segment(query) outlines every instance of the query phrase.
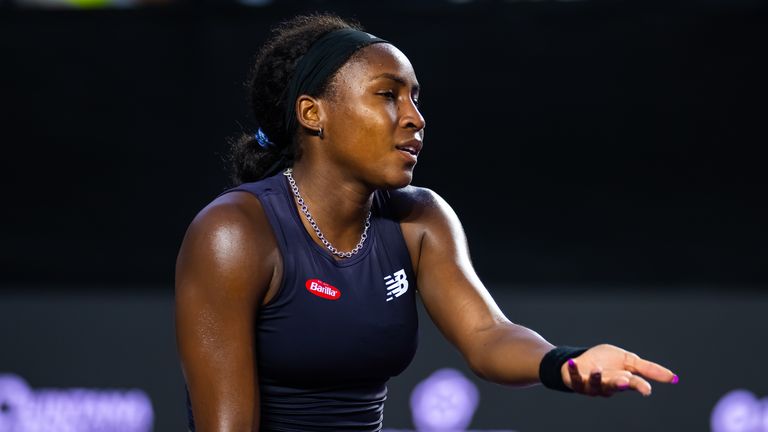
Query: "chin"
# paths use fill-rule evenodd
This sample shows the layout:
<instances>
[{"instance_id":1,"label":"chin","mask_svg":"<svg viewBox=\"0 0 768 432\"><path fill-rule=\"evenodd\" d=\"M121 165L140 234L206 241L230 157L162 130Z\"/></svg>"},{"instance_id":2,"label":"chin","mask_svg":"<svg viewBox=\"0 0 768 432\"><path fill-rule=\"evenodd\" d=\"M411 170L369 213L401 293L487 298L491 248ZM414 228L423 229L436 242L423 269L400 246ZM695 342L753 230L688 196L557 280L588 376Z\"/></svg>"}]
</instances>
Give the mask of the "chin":
<instances>
[{"instance_id":1,"label":"chin","mask_svg":"<svg viewBox=\"0 0 768 432\"><path fill-rule=\"evenodd\" d=\"M390 173L387 177L386 185L382 188L387 190L398 189L403 188L411 184L413 177L413 166L404 170L400 171L396 173Z\"/></svg>"}]
</instances>

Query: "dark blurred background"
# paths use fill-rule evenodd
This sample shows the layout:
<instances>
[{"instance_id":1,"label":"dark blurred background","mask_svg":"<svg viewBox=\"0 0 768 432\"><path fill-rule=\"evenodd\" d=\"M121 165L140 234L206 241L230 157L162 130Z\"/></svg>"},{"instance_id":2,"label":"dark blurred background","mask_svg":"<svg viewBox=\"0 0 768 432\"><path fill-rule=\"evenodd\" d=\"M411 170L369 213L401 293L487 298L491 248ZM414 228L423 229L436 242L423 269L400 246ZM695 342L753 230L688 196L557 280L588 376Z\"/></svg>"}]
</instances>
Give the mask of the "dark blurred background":
<instances>
[{"instance_id":1,"label":"dark blurred background","mask_svg":"<svg viewBox=\"0 0 768 432\"><path fill-rule=\"evenodd\" d=\"M768 298L768 243L765 158L768 3L754 0L624 1L398 1L383 2L293 1L10 1L0 2L0 107L3 210L0 214L0 371L21 375L34 387L138 387L148 392L155 406L157 431L183 430L183 387L173 340L173 276L175 256L188 223L203 206L229 186L226 163L227 139L253 129L244 87L251 61L273 24L301 12L330 11L359 20L367 30L396 44L412 60L422 86L422 107L429 126L413 184L434 188L453 206L465 225L476 269L511 319L531 326L555 343L591 344L609 340L666 364L682 375L679 388L660 388L649 401L629 394L609 401L593 401L541 390L507 390L481 383L481 408L472 427L530 431L569 427L579 430L616 430L615 422L632 416L621 430L707 430L710 410L725 392L742 386L760 396L768 395L768 379L757 368L768 352L764 344ZM411 428L405 400L413 384L441 366L464 367L424 316L422 346L414 366L393 382L385 427Z\"/></svg>"}]
</instances>

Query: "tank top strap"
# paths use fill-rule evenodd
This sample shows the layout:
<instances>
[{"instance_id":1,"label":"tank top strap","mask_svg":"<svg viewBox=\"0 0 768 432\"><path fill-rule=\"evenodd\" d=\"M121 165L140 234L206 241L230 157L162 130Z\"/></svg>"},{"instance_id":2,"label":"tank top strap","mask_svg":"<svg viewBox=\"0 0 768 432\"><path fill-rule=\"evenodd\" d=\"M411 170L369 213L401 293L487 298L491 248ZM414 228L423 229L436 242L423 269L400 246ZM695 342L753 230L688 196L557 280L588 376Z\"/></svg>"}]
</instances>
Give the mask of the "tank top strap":
<instances>
[{"instance_id":1,"label":"tank top strap","mask_svg":"<svg viewBox=\"0 0 768 432\"><path fill-rule=\"evenodd\" d=\"M391 202L391 193L387 190L377 190L374 195L373 208L376 224L377 237L384 245L384 249L387 253L392 254L395 261L404 263L408 274L412 274L411 261L410 255L402 231L399 220L393 209Z\"/></svg>"},{"instance_id":2,"label":"tank top strap","mask_svg":"<svg viewBox=\"0 0 768 432\"><path fill-rule=\"evenodd\" d=\"M284 174L281 172L256 182L245 183L227 190L220 195L237 191L249 192L259 200L271 226L284 261L284 266L289 266L292 252L296 250L294 246L304 241L304 233L286 219L295 210L293 201L285 193L286 185L280 184L286 182Z\"/></svg>"}]
</instances>

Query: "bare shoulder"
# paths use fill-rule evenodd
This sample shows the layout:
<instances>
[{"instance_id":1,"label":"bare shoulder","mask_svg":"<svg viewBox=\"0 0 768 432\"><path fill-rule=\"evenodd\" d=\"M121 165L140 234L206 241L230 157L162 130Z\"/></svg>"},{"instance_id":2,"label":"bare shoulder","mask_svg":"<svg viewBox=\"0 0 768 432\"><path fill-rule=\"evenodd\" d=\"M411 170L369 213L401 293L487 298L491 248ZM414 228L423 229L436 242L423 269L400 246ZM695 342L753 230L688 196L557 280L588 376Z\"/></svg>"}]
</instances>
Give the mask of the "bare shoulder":
<instances>
[{"instance_id":1,"label":"bare shoulder","mask_svg":"<svg viewBox=\"0 0 768 432\"><path fill-rule=\"evenodd\" d=\"M408 186L390 192L393 207L401 223L419 223L423 224L444 223L450 223L455 216L455 214L448 203L436 192L429 188L414 186Z\"/></svg>"},{"instance_id":2,"label":"bare shoulder","mask_svg":"<svg viewBox=\"0 0 768 432\"><path fill-rule=\"evenodd\" d=\"M217 198L199 212L190 224L181 246L177 260L176 271L176 283L177 291L186 290L246 290L250 291L254 287L258 287L257 292L239 293L262 297L269 285L279 258L275 239L261 204L256 197L246 192L231 192Z\"/></svg>"},{"instance_id":3,"label":"bare shoulder","mask_svg":"<svg viewBox=\"0 0 768 432\"><path fill-rule=\"evenodd\" d=\"M428 215L428 213L439 211L439 206L448 204L432 189L410 185L403 188L390 191L391 201L394 209L400 220L407 221L412 221Z\"/></svg>"},{"instance_id":4,"label":"bare shoulder","mask_svg":"<svg viewBox=\"0 0 768 432\"><path fill-rule=\"evenodd\" d=\"M250 193L244 192L231 192L218 197L199 212L191 222L186 235L212 235L223 240L233 240L239 237L245 236L253 239L252 234L257 234L261 231L266 232L269 225L260 201Z\"/></svg>"},{"instance_id":5,"label":"bare shoulder","mask_svg":"<svg viewBox=\"0 0 768 432\"><path fill-rule=\"evenodd\" d=\"M413 268L418 274L423 261L425 249L454 250L457 244L463 241L464 235L458 218L446 201L431 189L413 186L408 186L401 189L390 191L391 202L396 218L399 222L405 240L411 256Z\"/></svg>"}]
</instances>

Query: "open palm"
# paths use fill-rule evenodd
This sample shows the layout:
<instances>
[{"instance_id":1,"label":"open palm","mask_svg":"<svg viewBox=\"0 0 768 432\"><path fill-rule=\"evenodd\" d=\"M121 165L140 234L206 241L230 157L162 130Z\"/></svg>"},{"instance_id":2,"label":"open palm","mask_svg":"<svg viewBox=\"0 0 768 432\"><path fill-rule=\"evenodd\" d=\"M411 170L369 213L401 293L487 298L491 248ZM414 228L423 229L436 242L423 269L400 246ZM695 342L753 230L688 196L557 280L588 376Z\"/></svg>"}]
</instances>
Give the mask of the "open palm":
<instances>
[{"instance_id":1,"label":"open palm","mask_svg":"<svg viewBox=\"0 0 768 432\"><path fill-rule=\"evenodd\" d=\"M563 365L561 371L564 383L575 392L593 396L610 396L617 392L628 390L634 390L647 397L651 394L652 388L648 380L676 384L680 379L670 370L660 365L641 358L635 354L609 344L602 344L591 348L578 357L571 359Z\"/></svg>"}]
</instances>

